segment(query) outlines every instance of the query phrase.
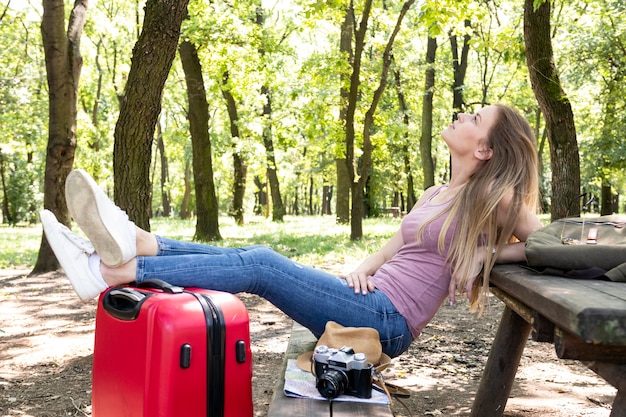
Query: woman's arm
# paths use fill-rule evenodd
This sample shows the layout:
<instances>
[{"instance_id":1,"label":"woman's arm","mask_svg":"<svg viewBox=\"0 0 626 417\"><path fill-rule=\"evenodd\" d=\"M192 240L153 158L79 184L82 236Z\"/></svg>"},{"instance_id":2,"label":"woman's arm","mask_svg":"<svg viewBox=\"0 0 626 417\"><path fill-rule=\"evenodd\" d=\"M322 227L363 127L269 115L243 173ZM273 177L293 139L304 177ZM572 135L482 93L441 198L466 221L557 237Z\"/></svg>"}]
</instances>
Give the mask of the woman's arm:
<instances>
[{"instance_id":1,"label":"woman's arm","mask_svg":"<svg viewBox=\"0 0 626 417\"><path fill-rule=\"evenodd\" d=\"M543 227L543 225L536 215L524 204L518 216L517 222L514 229L514 236L520 241L505 245L499 252L497 256L496 262L501 263L511 263L525 261L525 243L529 235L535 231ZM500 208L501 212L507 212L508 208L504 203Z\"/></svg>"},{"instance_id":2,"label":"woman's arm","mask_svg":"<svg viewBox=\"0 0 626 417\"><path fill-rule=\"evenodd\" d=\"M346 280L350 288L354 289L355 294L361 293L365 296L368 292L373 292L375 288L369 279L384 263L391 259L404 244L404 240L400 228L394 235L379 251L374 253L361 262L353 271L347 274L339 275ZM437 189L439 187L430 187L421 196L412 209L415 210L424 204Z\"/></svg>"},{"instance_id":3,"label":"woman's arm","mask_svg":"<svg viewBox=\"0 0 626 417\"><path fill-rule=\"evenodd\" d=\"M369 279L384 263L391 259L404 243L402 237L401 230L398 230L390 240L378 251L370 255L364 260L352 272L340 276L347 281L349 287L354 289L355 294L360 292L364 295L374 291L374 286Z\"/></svg>"}]
</instances>

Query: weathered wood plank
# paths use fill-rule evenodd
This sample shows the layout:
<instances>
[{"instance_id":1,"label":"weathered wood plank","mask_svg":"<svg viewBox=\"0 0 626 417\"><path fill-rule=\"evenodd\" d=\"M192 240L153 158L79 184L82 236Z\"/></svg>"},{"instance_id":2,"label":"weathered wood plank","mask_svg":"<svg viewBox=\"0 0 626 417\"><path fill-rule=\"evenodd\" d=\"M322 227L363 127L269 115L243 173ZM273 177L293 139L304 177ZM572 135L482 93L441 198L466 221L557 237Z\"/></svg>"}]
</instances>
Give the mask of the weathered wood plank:
<instances>
[{"instance_id":1,"label":"weathered wood plank","mask_svg":"<svg viewBox=\"0 0 626 417\"><path fill-rule=\"evenodd\" d=\"M611 297L614 297L622 300L626 300L626 284L624 283L611 282L600 280L580 280L579 285L586 287L593 291L603 293Z\"/></svg>"},{"instance_id":2,"label":"weathered wood plank","mask_svg":"<svg viewBox=\"0 0 626 417\"><path fill-rule=\"evenodd\" d=\"M595 362L586 362L585 365L590 369L599 375L618 390L612 406L612 411L609 417L626 417L626 364L617 364L609 362L593 361Z\"/></svg>"},{"instance_id":3,"label":"weathered wood plank","mask_svg":"<svg viewBox=\"0 0 626 417\"><path fill-rule=\"evenodd\" d=\"M389 417L393 415L389 405L375 404L369 404L353 402L332 402L332 417L339 417Z\"/></svg>"},{"instance_id":4,"label":"weathered wood plank","mask_svg":"<svg viewBox=\"0 0 626 417\"><path fill-rule=\"evenodd\" d=\"M565 330L588 342L605 344L626 346L626 305L625 284L616 282L578 280L537 274L515 265L499 265L492 271L491 280L494 285L526 304L530 308Z\"/></svg>"},{"instance_id":5,"label":"weathered wood plank","mask_svg":"<svg viewBox=\"0 0 626 417\"><path fill-rule=\"evenodd\" d=\"M626 417L626 391L619 391L617 394L612 406L612 411L609 417Z\"/></svg>"},{"instance_id":6,"label":"weathered wood plank","mask_svg":"<svg viewBox=\"0 0 626 417\"><path fill-rule=\"evenodd\" d=\"M561 359L574 359L582 361L588 361L593 360L626 362L626 346L622 346L608 345L589 343L561 329L557 328L554 333L554 344L557 357Z\"/></svg>"},{"instance_id":7,"label":"weathered wood plank","mask_svg":"<svg viewBox=\"0 0 626 417\"><path fill-rule=\"evenodd\" d=\"M470 417L501 417L504 411L527 339L530 332L530 324L513 310L507 306L504 310L497 333L492 344L490 352L472 408Z\"/></svg>"},{"instance_id":8,"label":"weathered wood plank","mask_svg":"<svg viewBox=\"0 0 626 417\"><path fill-rule=\"evenodd\" d=\"M626 393L626 364L618 364L609 362L597 361L591 362L583 362L587 367L596 373L621 392Z\"/></svg>"},{"instance_id":9,"label":"weathered wood plank","mask_svg":"<svg viewBox=\"0 0 626 417\"><path fill-rule=\"evenodd\" d=\"M491 292L501 300L521 317L531 324L531 339L538 342L554 342L554 324L546 318L536 312L514 297L496 287L491 287Z\"/></svg>"},{"instance_id":10,"label":"weathered wood plank","mask_svg":"<svg viewBox=\"0 0 626 417\"><path fill-rule=\"evenodd\" d=\"M268 413L268 417L315 417L346 416L357 417L362 416L385 417L392 417L391 406L385 405L360 403L354 402L335 402L296 398L291 398L284 395L284 376L288 360L297 358L301 353L315 349L316 339L310 331L294 322L289 342L278 381L276 385Z\"/></svg>"},{"instance_id":11,"label":"weathered wood plank","mask_svg":"<svg viewBox=\"0 0 626 417\"><path fill-rule=\"evenodd\" d=\"M288 360L297 358L300 353L314 349L316 340L311 331L294 322L287 350L284 357L282 367L279 371L279 379L275 387L268 413L268 417L302 417L331 416L331 407L329 402L308 399L290 398L284 395L283 391L285 380L284 378Z\"/></svg>"}]
</instances>

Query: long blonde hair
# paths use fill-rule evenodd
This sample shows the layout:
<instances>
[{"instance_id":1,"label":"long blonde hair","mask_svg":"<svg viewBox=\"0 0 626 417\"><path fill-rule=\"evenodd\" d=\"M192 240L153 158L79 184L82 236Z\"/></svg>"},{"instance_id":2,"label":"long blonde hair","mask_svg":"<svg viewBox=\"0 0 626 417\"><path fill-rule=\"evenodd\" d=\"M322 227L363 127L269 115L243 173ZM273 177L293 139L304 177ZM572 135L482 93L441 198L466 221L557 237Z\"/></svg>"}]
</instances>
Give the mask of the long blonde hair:
<instances>
[{"instance_id":1,"label":"long blonde hair","mask_svg":"<svg viewBox=\"0 0 626 417\"><path fill-rule=\"evenodd\" d=\"M537 153L532 129L527 121L515 110L505 105L495 105L498 110L495 122L487 134L486 143L493 151L492 157L483 163L470 177L468 181L456 195L446 210L448 214L439 237L439 248L443 249L445 235L452 222L456 221L455 231L447 256L452 274L462 277L458 284L458 288L465 288L467 281L476 277L471 275L474 269L477 244L486 246L482 279L482 287L478 278L475 282L470 301L472 311L482 312L485 305L485 298L489 291L489 277L496 258L494 253L512 240L520 209L525 204L533 210L536 209L538 197ZM512 199L505 217L498 222L498 207L504 198L512 194Z\"/></svg>"}]
</instances>

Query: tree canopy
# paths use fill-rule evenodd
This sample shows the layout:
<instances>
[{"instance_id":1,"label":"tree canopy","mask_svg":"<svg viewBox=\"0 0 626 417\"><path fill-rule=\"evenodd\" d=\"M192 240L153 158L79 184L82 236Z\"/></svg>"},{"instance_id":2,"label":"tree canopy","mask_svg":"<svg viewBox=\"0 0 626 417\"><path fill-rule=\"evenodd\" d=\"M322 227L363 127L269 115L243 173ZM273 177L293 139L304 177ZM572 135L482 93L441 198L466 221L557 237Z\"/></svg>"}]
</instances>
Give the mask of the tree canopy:
<instances>
[{"instance_id":1,"label":"tree canopy","mask_svg":"<svg viewBox=\"0 0 626 417\"><path fill-rule=\"evenodd\" d=\"M550 147L541 145L549 136L530 80L524 36L524 3L517 1L422 0L411 5L394 33L405 2L360 0L224 1L192 0L180 30L180 42L194 46L202 72L215 194L219 213L236 216L241 225L252 213L278 216L277 205L287 214L338 214L340 197L358 190L341 188L339 162L352 168L352 185L367 168L361 184L363 216L380 215L393 206L408 211L425 184L445 182L449 176L448 157L439 135L458 111L472 112L489 103L508 103L519 109L535 127L540 148L543 208L549 211L553 192ZM191 113L186 76L179 53L173 58L161 95L149 95L151 110L160 99L158 118L152 117L142 133L141 144L125 151L115 140L126 93L146 88L155 80L132 76L131 68L134 51L145 32L147 1L98 0L87 7L80 45L82 68L78 87L73 167L87 169L110 194L125 189L116 179L132 172L114 172L114 151L147 155L148 163L141 171L148 195L137 189L124 198L124 206L131 207L140 196L150 215L188 215L197 213L198 202L193 166L207 159L194 159L189 118ZM626 58L625 4L618 0L561 0L551 3L549 18L554 67L558 70L560 84L571 105L580 161L580 191L600 196L603 186L619 196L625 185L622 170L626 163L623 143L626 121L623 117ZM49 152L49 96L54 93L48 83L41 29L44 15L40 2L3 0L0 10L0 35L4 49L0 71L0 118L3 128L0 152L2 223L34 222L44 200L44 163ZM351 78L359 87L353 91L353 146L346 142L346 109ZM353 72L357 40L361 39L358 74ZM69 33L71 4L66 0L65 32ZM427 94L432 102L430 110L425 107ZM429 59L428 45L437 47ZM127 159L115 169L125 170ZM527 1L538 8L542 2Z\"/></svg>"}]
</instances>

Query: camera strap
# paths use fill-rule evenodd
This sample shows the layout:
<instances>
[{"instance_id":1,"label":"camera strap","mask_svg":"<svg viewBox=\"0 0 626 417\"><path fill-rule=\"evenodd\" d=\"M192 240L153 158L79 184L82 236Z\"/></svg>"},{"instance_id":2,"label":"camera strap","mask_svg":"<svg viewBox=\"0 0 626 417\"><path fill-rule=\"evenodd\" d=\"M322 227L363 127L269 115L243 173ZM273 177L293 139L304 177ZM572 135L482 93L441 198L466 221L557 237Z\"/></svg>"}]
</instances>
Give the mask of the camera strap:
<instances>
[{"instance_id":1,"label":"camera strap","mask_svg":"<svg viewBox=\"0 0 626 417\"><path fill-rule=\"evenodd\" d=\"M390 401L390 405L393 409L394 405L394 398L405 408L410 416L413 416L410 410L407 406L401 399L410 397L410 391L407 389L394 384L389 383L385 381L383 376L381 372L374 369L372 378L374 387L377 390L385 393L388 397Z\"/></svg>"}]
</instances>

